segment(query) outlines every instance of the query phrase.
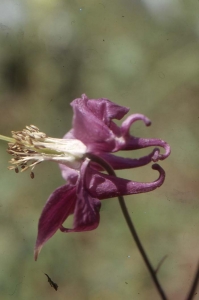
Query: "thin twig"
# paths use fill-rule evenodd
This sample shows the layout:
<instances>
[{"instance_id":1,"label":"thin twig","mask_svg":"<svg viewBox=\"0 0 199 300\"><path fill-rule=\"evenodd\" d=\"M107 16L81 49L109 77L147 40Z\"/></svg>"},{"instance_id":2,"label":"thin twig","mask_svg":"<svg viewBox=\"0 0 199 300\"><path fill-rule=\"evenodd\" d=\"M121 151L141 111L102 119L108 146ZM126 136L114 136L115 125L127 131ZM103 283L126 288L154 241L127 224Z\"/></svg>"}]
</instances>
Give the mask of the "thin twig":
<instances>
[{"instance_id":1,"label":"thin twig","mask_svg":"<svg viewBox=\"0 0 199 300\"><path fill-rule=\"evenodd\" d=\"M168 256L169 255L165 255L160 261L157 266L155 270L156 276L158 272L163 263Z\"/></svg>"},{"instance_id":2,"label":"thin twig","mask_svg":"<svg viewBox=\"0 0 199 300\"><path fill-rule=\"evenodd\" d=\"M165 293L162 288L156 275L156 273L152 266L146 253L142 245L135 228L133 223L129 215L126 205L122 196L121 196L119 197L118 197L120 205L121 208L124 216L129 228L132 235L140 252L143 259L147 267L149 272L158 291L160 295L163 300L167 300Z\"/></svg>"},{"instance_id":3,"label":"thin twig","mask_svg":"<svg viewBox=\"0 0 199 300\"><path fill-rule=\"evenodd\" d=\"M192 285L188 295L186 299L187 300L192 300L195 295L195 293L199 280L199 264L198 262L196 273L194 277Z\"/></svg>"},{"instance_id":4,"label":"thin twig","mask_svg":"<svg viewBox=\"0 0 199 300\"><path fill-rule=\"evenodd\" d=\"M153 281L160 295L162 300L167 300L167 298L160 284L156 275L156 273L152 266L146 253L142 245L135 228L127 209L123 196L119 196L118 198L121 209L132 236L136 244L145 263L147 267ZM87 154L88 158L102 166L106 170L109 175L116 176L115 172L114 171L110 165L105 161L99 157L92 154ZM191 299L186 299L189 300Z\"/></svg>"}]
</instances>

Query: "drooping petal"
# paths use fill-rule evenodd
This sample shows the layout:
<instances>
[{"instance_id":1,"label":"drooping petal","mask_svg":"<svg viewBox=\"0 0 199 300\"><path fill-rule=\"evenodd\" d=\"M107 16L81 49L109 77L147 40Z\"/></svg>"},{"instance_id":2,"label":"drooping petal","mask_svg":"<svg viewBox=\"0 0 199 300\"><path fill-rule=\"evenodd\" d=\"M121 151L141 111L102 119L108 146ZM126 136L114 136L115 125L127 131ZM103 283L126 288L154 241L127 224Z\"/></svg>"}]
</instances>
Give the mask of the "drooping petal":
<instances>
[{"instance_id":1,"label":"drooping petal","mask_svg":"<svg viewBox=\"0 0 199 300\"><path fill-rule=\"evenodd\" d=\"M75 187L70 185L64 185L55 190L51 195L47 201L44 207L39 220L38 229L38 234L36 242L34 254L35 260L37 260L38 255L41 249L48 239L50 239L61 226L67 217L74 212L74 209L76 201L76 196Z\"/></svg>"},{"instance_id":2,"label":"drooping petal","mask_svg":"<svg viewBox=\"0 0 199 300\"><path fill-rule=\"evenodd\" d=\"M89 161L87 158L82 165L80 175L78 179L77 187L76 190L76 194L77 198L74 213L74 219L73 228L71 229L66 228L62 226L61 226L60 230L63 232L72 232L89 231L97 228L99 224L100 219L99 210L100 212L101 202L96 198L91 196L85 185L85 176Z\"/></svg>"},{"instance_id":3,"label":"drooping petal","mask_svg":"<svg viewBox=\"0 0 199 300\"><path fill-rule=\"evenodd\" d=\"M87 171L86 182L87 188L92 196L97 198L101 200L104 199L125 195L135 194L148 192L154 190L162 185L164 181L165 177L165 171L157 164L155 164L151 167L159 172L159 178L152 182L148 183L144 183L136 182L116 177L101 173L90 168L88 173Z\"/></svg>"}]
</instances>

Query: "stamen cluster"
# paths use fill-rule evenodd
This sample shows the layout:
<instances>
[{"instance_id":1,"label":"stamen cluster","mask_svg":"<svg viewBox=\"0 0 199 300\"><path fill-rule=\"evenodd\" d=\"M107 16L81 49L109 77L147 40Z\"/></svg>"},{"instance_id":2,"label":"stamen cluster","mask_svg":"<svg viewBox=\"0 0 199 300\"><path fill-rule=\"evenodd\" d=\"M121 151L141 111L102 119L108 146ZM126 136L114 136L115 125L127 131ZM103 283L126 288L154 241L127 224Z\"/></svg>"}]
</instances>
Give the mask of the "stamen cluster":
<instances>
[{"instance_id":1,"label":"stamen cluster","mask_svg":"<svg viewBox=\"0 0 199 300\"><path fill-rule=\"evenodd\" d=\"M38 152L40 152L41 145L37 145L38 142L43 142L46 137L45 133L39 131L39 130L40 129L33 125L29 125L31 126L26 126L26 128L21 131L12 131L12 137L14 140L14 142L8 143L8 147L7 152L13 156L13 157L10 161L10 163L15 166L11 166L7 167L11 170L13 170L14 169L17 174L19 172L19 168L21 168L21 172L26 170L30 167L32 171L33 170L34 166L39 163L43 160L40 154L40 159L38 159ZM34 174L35 173L31 172L30 176L34 179ZM42 147L45 148L45 146Z\"/></svg>"}]
</instances>

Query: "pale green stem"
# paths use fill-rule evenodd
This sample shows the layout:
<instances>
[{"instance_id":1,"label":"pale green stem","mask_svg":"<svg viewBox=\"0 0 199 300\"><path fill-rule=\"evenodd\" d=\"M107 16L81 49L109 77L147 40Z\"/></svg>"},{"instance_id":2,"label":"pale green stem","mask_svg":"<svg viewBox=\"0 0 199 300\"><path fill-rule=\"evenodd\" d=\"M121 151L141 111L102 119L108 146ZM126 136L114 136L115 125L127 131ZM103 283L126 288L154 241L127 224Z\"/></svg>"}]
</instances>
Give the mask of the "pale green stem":
<instances>
[{"instance_id":1,"label":"pale green stem","mask_svg":"<svg viewBox=\"0 0 199 300\"><path fill-rule=\"evenodd\" d=\"M13 138L2 135L0 135L0 140L7 141L8 142L15 143L15 139Z\"/></svg>"}]
</instances>

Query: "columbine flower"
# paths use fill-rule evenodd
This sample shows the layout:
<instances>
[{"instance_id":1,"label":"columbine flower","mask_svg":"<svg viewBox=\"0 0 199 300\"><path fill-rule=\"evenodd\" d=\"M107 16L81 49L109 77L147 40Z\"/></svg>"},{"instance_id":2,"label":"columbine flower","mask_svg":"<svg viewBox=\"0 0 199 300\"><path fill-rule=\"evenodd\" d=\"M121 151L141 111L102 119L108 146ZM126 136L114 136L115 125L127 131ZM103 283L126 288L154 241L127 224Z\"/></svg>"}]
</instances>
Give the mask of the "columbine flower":
<instances>
[{"instance_id":1,"label":"columbine flower","mask_svg":"<svg viewBox=\"0 0 199 300\"><path fill-rule=\"evenodd\" d=\"M8 152L13 156L10 169L14 169L17 173L20 167L22 171L31 168L31 176L33 179L34 175L32 171L36 164L46 160L59 162L63 178L68 182L65 185L58 188L51 194L44 207L39 221L37 241L35 247L35 259L37 259L39 252L46 241L53 236L58 229L64 232L75 232L92 230L96 228L99 224L100 217L99 213L101 205L100 200L113 197L147 192L155 189L163 184L165 176L163 169L157 164L153 165L152 168L159 171L159 177L156 181L148 183L140 183L109 175L102 173L103 168L89 159L94 155L109 164L114 170L139 167L154 161L162 160L169 156L170 152L170 148L168 144L162 140L137 138L131 135L129 131L132 124L138 120L142 120L147 127L151 124L150 120L143 115L139 114L130 115L122 124L119 128L113 121L114 118L120 120L130 109L115 104L107 99L88 99L85 95L75 100L71 103L74 112L73 123L73 128L65 135L63 139L56 139L48 137L35 126L31 125L26 127L23 131L12 132L12 139L0 135L0 138L9 142ZM139 159L134 159L115 156L112 153L122 150L132 150L144 148L151 146L164 147L165 153L162 155L157 147L150 154ZM73 227L70 229L63 226L64 222L70 214L74 214L74 218Z\"/></svg>"}]
</instances>

